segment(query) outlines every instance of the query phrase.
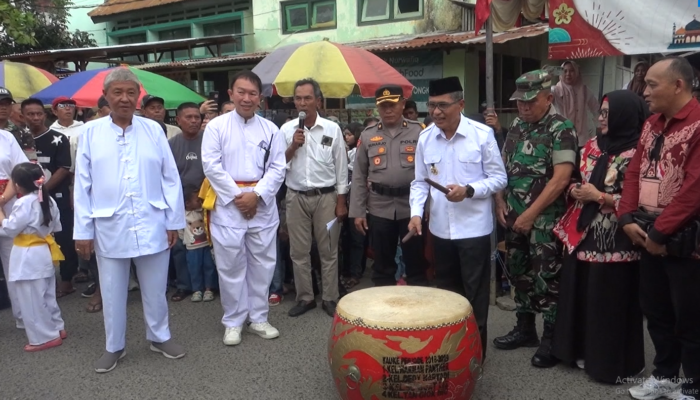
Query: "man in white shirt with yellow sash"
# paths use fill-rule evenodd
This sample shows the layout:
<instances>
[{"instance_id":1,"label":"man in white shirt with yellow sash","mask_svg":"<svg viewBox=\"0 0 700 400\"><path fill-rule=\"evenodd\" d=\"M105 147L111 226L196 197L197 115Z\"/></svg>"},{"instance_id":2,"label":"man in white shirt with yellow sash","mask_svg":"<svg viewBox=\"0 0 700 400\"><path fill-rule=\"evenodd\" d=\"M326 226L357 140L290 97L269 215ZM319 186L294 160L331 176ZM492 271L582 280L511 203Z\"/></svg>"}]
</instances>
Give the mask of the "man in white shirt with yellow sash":
<instances>
[{"instance_id":1,"label":"man in white shirt with yellow sash","mask_svg":"<svg viewBox=\"0 0 700 400\"><path fill-rule=\"evenodd\" d=\"M276 195L284 179L285 160L284 151L284 138L272 122L256 115L261 98L262 84L259 77L251 71L242 71L233 77L229 94L235 105L234 111L215 118L207 124L203 137L201 155L205 177L205 208L215 199L210 215L210 232L219 278L221 300L224 311L222 322L225 328L223 343L230 346L240 344L242 330L247 321L247 330L265 339L273 339L279 337L279 331L268 323L268 293L276 263L276 237L279 224ZM207 191L207 184L212 187Z\"/></svg>"}]
</instances>

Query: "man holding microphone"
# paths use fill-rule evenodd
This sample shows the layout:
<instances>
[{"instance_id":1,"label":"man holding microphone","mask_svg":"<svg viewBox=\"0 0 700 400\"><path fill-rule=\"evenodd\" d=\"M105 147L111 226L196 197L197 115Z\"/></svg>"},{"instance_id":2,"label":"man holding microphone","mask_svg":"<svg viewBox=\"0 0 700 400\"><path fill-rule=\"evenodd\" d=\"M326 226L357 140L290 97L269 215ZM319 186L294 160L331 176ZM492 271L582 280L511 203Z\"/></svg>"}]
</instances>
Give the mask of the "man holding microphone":
<instances>
[{"instance_id":1,"label":"man holding microphone","mask_svg":"<svg viewBox=\"0 0 700 400\"><path fill-rule=\"evenodd\" d=\"M303 79L295 84L294 101L298 110L307 115L300 124L300 117L288 122L280 129L286 141L287 149L285 153L287 164L286 184L288 189L286 194L287 222L298 304L289 311L289 316L297 317L317 307L314 297L310 253L313 239L315 239L320 257L323 293L322 309L330 316L334 315L339 296L338 279L338 242L340 234L340 224L347 215L348 163L343 135L339 125L318 115L318 105L322 95L319 85L314 79Z\"/></svg>"}]
</instances>

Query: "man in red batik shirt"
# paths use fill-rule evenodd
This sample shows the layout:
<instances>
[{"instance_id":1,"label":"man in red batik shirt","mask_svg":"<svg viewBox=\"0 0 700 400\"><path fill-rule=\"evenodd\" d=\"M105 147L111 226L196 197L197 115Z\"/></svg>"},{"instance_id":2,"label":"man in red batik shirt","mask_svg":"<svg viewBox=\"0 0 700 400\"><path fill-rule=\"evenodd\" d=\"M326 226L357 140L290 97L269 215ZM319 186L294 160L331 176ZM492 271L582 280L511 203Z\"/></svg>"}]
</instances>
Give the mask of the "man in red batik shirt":
<instances>
[{"instance_id":1,"label":"man in red batik shirt","mask_svg":"<svg viewBox=\"0 0 700 400\"><path fill-rule=\"evenodd\" d=\"M654 115L648 119L643 128L636 153L626 171L621 201L618 210L619 224L636 245L643 248L640 263L640 303L648 322L647 327L656 351L653 374L642 384L628 389L634 399L669 398L687 400L700 399L700 259L695 238L700 214L700 104L692 98L693 69L685 58L667 57L650 67L645 79L647 86L644 96ZM681 364L686 378L679 379Z\"/></svg>"}]
</instances>

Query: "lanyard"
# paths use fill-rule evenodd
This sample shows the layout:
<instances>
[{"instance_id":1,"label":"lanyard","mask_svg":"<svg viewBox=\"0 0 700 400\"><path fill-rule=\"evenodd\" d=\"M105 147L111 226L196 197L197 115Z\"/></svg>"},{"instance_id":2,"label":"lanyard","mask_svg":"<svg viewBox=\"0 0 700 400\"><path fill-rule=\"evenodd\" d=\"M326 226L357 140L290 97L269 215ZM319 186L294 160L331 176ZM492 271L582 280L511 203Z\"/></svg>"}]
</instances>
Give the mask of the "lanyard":
<instances>
[{"instance_id":1,"label":"lanyard","mask_svg":"<svg viewBox=\"0 0 700 400\"><path fill-rule=\"evenodd\" d=\"M262 123L258 120L259 116L256 115L252 118L255 118L268 143L266 147L261 147L265 151L263 165L263 172L261 178L262 179L266 173L267 165L270 156L272 141L274 134L270 134L270 138L271 139L267 140L268 135L267 134L267 130L264 128ZM234 116L234 119L238 125L241 132L247 143L247 140L243 126L240 123Z\"/></svg>"}]
</instances>

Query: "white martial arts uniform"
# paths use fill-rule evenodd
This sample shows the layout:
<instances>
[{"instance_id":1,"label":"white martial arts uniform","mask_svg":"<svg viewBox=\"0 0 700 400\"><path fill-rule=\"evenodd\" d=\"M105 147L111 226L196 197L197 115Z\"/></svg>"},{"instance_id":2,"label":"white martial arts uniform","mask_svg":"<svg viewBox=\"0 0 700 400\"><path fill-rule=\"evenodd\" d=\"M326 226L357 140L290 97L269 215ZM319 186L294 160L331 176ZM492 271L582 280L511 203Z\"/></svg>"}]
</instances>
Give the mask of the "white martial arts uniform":
<instances>
[{"instance_id":1,"label":"white martial arts uniform","mask_svg":"<svg viewBox=\"0 0 700 400\"><path fill-rule=\"evenodd\" d=\"M55 269L48 244L27 247L13 246L10 257L8 282L12 282L15 288L19 306L23 320L27 337L30 345L40 345L60 337L60 331L64 329L64 324L59 307L56 300L56 286ZM43 215L37 192L20 197L14 204L11 215L3 221L0 227L0 236L12 240L20 234L34 235L43 238L54 232L61 231L60 215L55 201L49 197L43 200L50 202L50 210L52 219L48 226L43 225Z\"/></svg>"},{"instance_id":2,"label":"white martial arts uniform","mask_svg":"<svg viewBox=\"0 0 700 400\"><path fill-rule=\"evenodd\" d=\"M17 165L29 161L17 142L16 138L9 132L4 130L0 130L0 187L5 187L2 183L7 184L10 179L13 168ZM12 248L12 238L4 237L0 236L0 263L2 263L3 270L6 281L9 297L11 301L13 315L17 328L23 328L19 306L14 282L10 282L8 278L9 274L10 255ZM3 208L5 215L9 217L11 213L15 199L9 199ZM1 194L5 190L0 190Z\"/></svg>"},{"instance_id":3,"label":"white martial arts uniform","mask_svg":"<svg viewBox=\"0 0 700 400\"><path fill-rule=\"evenodd\" d=\"M219 278L222 305L224 309L223 325L228 328L242 327L247 318L252 323L267 322L269 308L268 293L276 263L276 237L279 219L276 201L276 195L284 179L285 160L284 151L284 137L271 121L255 116L246 122L236 111L218 117L209 122L204 133L202 145L202 160L204 172L217 196L215 207L211 214L211 235ZM247 221L233 202L236 195L253 190L261 196L255 217ZM265 154L269 147L269 160L264 164ZM256 185L243 184L257 181Z\"/></svg>"},{"instance_id":4,"label":"white martial arts uniform","mask_svg":"<svg viewBox=\"0 0 700 400\"><path fill-rule=\"evenodd\" d=\"M136 266L143 304L148 341L164 342L170 339L166 295L169 255L166 230L176 231L185 227L184 204L179 174L166 138L160 125L154 121L134 115L131 125L124 130L113 123L111 116L88 122L81 133L77 152L74 197L75 221L74 240L93 240L99 268L106 336L106 351L117 352L125 348L126 306L131 259Z\"/></svg>"}]
</instances>

